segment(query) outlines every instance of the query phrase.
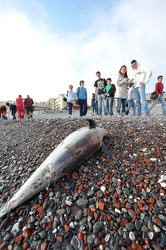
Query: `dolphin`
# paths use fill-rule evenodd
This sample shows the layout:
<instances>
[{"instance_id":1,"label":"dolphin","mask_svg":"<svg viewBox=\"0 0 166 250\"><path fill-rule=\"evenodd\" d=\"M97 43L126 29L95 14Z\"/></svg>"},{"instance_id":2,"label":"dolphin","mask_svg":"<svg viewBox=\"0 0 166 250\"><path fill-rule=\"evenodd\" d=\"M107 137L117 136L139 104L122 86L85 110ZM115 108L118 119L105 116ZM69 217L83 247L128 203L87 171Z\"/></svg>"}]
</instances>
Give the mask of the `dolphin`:
<instances>
[{"instance_id":1,"label":"dolphin","mask_svg":"<svg viewBox=\"0 0 166 250\"><path fill-rule=\"evenodd\" d=\"M103 141L103 137L107 136L109 134L105 129L97 127L95 123L92 119L88 119L89 123L89 126L84 127L72 133L63 140L36 170L14 195L11 199L4 204L0 209L0 218L26 201L50 185L54 183L63 176L78 166L95 153L102 145Z\"/></svg>"}]
</instances>

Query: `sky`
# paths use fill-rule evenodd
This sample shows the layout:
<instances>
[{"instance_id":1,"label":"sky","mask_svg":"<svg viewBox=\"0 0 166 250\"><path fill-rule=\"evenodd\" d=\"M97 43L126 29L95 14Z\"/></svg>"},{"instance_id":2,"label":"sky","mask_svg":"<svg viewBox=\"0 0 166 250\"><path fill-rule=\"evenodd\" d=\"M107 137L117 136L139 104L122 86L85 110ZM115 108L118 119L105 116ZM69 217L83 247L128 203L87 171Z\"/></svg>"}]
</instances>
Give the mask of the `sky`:
<instances>
[{"instance_id":1,"label":"sky","mask_svg":"<svg viewBox=\"0 0 166 250\"><path fill-rule=\"evenodd\" d=\"M71 83L74 87L74 91L78 86L80 80L84 80L88 93L89 98L94 91L94 83L96 79L96 71L100 71L103 78L111 78L113 83L116 84L117 75L121 66L126 64L128 71L128 76L132 79L131 60L135 59L149 67L153 72L152 78L146 86L146 92L149 93L153 91L158 75L164 75L163 83L166 82L166 31L165 27L166 21L166 0L52 0L0 0L0 101L15 100L20 93L24 98L28 95L33 98L35 102L46 101L66 92Z\"/></svg>"}]
</instances>

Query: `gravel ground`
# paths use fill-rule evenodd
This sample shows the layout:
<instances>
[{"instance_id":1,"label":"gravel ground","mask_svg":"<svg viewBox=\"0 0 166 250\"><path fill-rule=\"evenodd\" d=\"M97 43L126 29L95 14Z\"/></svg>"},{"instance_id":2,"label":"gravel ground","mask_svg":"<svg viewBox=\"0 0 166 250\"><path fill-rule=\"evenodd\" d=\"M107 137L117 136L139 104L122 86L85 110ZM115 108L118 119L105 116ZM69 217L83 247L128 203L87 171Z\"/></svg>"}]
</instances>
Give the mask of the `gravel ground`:
<instances>
[{"instance_id":1,"label":"gravel ground","mask_svg":"<svg viewBox=\"0 0 166 250\"><path fill-rule=\"evenodd\" d=\"M110 136L103 139L110 153L110 159L100 150L73 171L63 177L55 183L9 213L0 218L0 250L12 249L17 250L25 249L40 250L48 249L87 250L99 250L152 249L157 250L166 249L166 132L166 116L160 115L161 110L156 107L153 115L146 117L136 117L131 116L123 117L114 116L110 118L93 116L97 126L108 129ZM0 151L0 206L9 200L35 170L66 136L78 129L88 124L86 118L78 118L78 111L73 111L73 119L68 119L67 111L43 114L34 114L34 119L17 121L10 120L4 121L0 120ZM90 118L91 111L87 111Z\"/></svg>"}]
</instances>

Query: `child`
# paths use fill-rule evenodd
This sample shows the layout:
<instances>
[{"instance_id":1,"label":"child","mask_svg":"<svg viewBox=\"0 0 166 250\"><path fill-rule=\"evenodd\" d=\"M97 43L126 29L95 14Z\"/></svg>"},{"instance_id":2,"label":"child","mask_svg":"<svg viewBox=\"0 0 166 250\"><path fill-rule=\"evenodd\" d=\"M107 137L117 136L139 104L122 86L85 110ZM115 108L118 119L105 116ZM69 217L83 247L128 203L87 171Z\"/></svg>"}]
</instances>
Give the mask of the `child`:
<instances>
[{"instance_id":1,"label":"child","mask_svg":"<svg viewBox=\"0 0 166 250\"><path fill-rule=\"evenodd\" d=\"M164 84L162 83L163 77L162 75L161 75L157 77L158 81L155 85L155 92L156 92L158 96L159 97L155 99L152 103L149 109L149 114L150 112L158 102L160 102L162 106L162 111L163 115L166 115L166 103L164 98L163 95Z\"/></svg>"},{"instance_id":2,"label":"child","mask_svg":"<svg viewBox=\"0 0 166 250\"><path fill-rule=\"evenodd\" d=\"M132 115L135 115L136 113L136 106L134 101L135 97L134 82L131 82L129 87L130 87L128 91L128 96L127 98L128 106L126 110L126 115L127 115L129 110L130 110L131 107L132 109Z\"/></svg>"},{"instance_id":3,"label":"child","mask_svg":"<svg viewBox=\"0 0 166 250\"><path fill-rule=\"evenodd\" d=\"M68 89L65 97L67 98L67 103L69 115L69 118L72 118L72 111L73 105L75 98L75 92L73 90L73 85L69 85L69 89Z\"/></svg>"},{"instance_id":4,"label":"child","mask_svg":"<svg viewBox=\"0 0 166 250\"><path fill-rule=\"evenodd\" d=\"M80 87L77 88L76 93L76 101L80 100L79 101L79 107L80 113L80 117L86 116L87 112L87 90L84 86L85 82L86 81L82 80L79 83Z\"/></svg>"},{"instance_id":5,"label":"child","mask_svg":"<svg viewBox=\"0 0 166 250\"><path fill-rule=\"evenodd\" d=\"M92 109L92 115L94 115L95 113L99 113L98 112L97 108L96 103L95 93L92 93L91 105Z\"/></svg>"},{"instance_id":6,"label":"child","mask_svg":"<svg viewBox=\"0 0 166 250\"><path fill-rule=\"evenodd\" d=\"M105 111L106 111L105 115L109 114L111 117L113 114L113 107L114 97L116 90L116 88L114 84L112 84L112 82L111 78L107 78L107 85L104 90L105 94L104 104L105 106Z\"/></svg>"}]
</instances>

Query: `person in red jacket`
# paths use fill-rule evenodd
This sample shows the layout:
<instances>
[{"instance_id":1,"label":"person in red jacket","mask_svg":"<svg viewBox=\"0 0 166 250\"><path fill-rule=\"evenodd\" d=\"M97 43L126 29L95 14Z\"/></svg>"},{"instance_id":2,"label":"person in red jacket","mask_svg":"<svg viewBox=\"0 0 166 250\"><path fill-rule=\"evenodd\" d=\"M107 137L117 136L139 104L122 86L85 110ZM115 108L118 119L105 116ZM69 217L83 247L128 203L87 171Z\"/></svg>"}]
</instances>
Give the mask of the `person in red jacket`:
<instances>
[{"instance_id":1,"label":"person in red jacket","mask_svg":"<svg viewBox=\"0 0 166 250\"><path fill-rule=\"evenodd\" d=\"M24 105L24 100L20 94L16 100L17 111L18 115L18 119L24 119L25 112Z\"/></svg>"},{"instance_id":2,"label":"person in red jacket","mask_svg":"<svg viewBox=\"0 0 166 250\"><path fill-rule=\"evenodd\" d=\"M157 77L158 81L155 85L155 92L156 92L158 96L159 97L155 99L152 103L149 109L149 114L150 112L155 106L158 102L160 102L162 106L162 112L165 116L166 114L166 103L164 98L163 95L164 84L162 83L163 77L161 74L158 78Z\"/></svg>"},{"instance_id":3,"label":"person in red jacket","mask_svg":"<svg viewBox=\"0 0 166 250\"><path fill-rule=\"evenodd\" d=\"M29 95L26 96L28 97L24 99L24 106L26 110L26 112L28 119L31 118L33 118L33 106L34 102L32 98L29 97Z\"/></svg>"},{"instance_id":4,"label":"person in red jacket","mask_svg":"<svg viewBox=\"0 0 166 250\"><path fill-rule=\"evenodd\" d=\"M2 117L3 120L7 120L6 113L7 115L7 110L5 105L1 105L3 106L0 106L0 119Z\"/></svg>"}]
</instances>

